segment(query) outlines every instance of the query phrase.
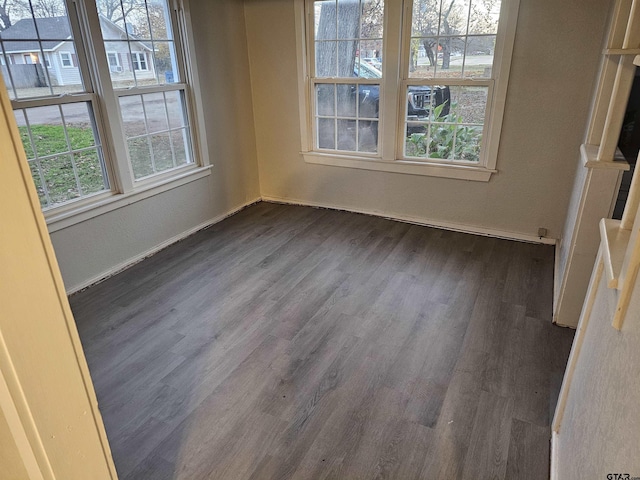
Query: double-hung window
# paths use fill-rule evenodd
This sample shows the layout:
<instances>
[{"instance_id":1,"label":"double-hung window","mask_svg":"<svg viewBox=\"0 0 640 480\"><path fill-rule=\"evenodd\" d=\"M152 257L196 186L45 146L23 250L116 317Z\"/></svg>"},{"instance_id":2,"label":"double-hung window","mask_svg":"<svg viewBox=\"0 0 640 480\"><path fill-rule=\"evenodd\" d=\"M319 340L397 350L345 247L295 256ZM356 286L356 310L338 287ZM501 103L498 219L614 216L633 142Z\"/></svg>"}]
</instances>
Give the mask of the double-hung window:
<instances>
[{"instance_id":1,"label":"double-hung window","mask_svg":"<svg viewBox=\"0 0 640 480\"><path fill-rule=\"evenodd\" d=\"M305 93L301 106L303 153L307 161L352 167L488 181L495 168L519 0L304 0L298 4L301 48L300 86Z\"/></svg>"},{"instance_id":2,"label":"double-hung window","mask_svg":"<svg viewBox=\"0 0 640 480\"><path fill-rule=\"evenodd\" d=\"M208 174L201 167L206 161L197 161L194 140L192 87L183 48L185 38L181 6L164 0L113 0L96 2L80 0L56 0L46 9L40 1L8 0L11 26L0 32L0 54L6 64L2 70L41 205L49 219L69 218L108 205L131 203L131 196L168 188L188 176ZM32 58L51 58L47 69L38 61L29 66L16 61L26 50Z\"/></svg>"}]
</instances>

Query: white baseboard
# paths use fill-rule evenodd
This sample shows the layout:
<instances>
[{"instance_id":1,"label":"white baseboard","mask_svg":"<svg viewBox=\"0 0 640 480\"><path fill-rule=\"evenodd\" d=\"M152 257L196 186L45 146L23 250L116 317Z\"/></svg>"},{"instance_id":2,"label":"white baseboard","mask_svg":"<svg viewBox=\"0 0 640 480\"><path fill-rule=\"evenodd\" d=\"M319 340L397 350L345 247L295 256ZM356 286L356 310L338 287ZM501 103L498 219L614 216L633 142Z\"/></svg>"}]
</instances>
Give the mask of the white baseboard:
<instances>
[{"instance_id":1,"label":"white baseboard","mask_svg":"<svg viewBox=\"0 0 640 480\"><path fill-rule=\"evenodd\" d=\"M409 223L424 226L432 227L459 232L526 242L543 244L556 245L557 239L540 237L515 232L511 232L488 228L478 226L431 220L405 215L393 215L385 214L371 210L363 209L346 208L342 206L338 206L301 200L263 195L261 200L269 202L295 205L308 206L365 214Z\"/></svg>"},{"instance_id":2,"label":"white baseboard","mask_svg":"<svg viewBox=\"0 0 640 480\"><path fill-rule=\"evenodd\" d=\"M209 227L235 214L251 205L260 202L262 198L258 197L235 208L228 212L200 224L190 229L172 237L149 249L125 261L120 263L97 275L79 284L66 288L67 296L84 289L99 283L125 270L171 245L199 231Z\"/></svg>"}]
</instances>

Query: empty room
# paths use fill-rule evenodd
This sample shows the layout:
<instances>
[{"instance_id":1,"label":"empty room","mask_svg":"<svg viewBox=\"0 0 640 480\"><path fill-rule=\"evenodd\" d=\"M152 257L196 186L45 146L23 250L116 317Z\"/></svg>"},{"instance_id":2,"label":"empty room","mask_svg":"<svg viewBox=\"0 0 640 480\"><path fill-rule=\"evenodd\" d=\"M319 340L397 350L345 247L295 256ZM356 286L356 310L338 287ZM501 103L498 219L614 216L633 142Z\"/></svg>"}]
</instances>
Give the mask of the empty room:
<instances>
[{"instance_id":1,"label":"empty room","mask_svg":"<svg viewBox=\"0 0 640 480\"><path fill-rule=\"evenodd\" d=\"M640 0L5 0L0 3L0 458L0 480L191 479L527 479L640 478L640 388L637 381L640 364L640 182L634 170L640 139Z\"/></svg>"}]
</instances>

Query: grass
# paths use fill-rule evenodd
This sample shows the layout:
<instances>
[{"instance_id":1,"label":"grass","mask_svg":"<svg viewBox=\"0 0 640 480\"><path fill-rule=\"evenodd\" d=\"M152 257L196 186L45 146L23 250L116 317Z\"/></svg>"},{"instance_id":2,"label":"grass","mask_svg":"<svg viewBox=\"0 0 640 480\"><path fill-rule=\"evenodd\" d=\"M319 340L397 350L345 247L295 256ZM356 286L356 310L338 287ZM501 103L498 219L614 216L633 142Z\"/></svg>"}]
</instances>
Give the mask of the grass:
<instances>
[{"instance_id":1,"label":"grass","mask_svg":"<svg viewBox=\"0 0 640 480\"><path fill-rule=\"evenodd\" d=\"M27 126L19 127L22 140L40 201L43 208L50 207L86 195L99 192L106 189L100 157L92 129L86 126L67 126L68 144L63 125L35 125L30 127L33 144L30 142ZM87 149L80 152L70 153L69 144L72 150ZM51 157L43 159L46 155ZM74 162L76 169L74 173Z\"/></svg>"},{"instance_id":2,"label":"grass","mask_svg":"<svg viewBox=\"0 0 640 480\"><path fill-rule=\"evenodd\" d=\"M28 127L22 125L19 129L42 208L48 208L84 196L106 190L106 180L103 175L99 150L91 127L84 125L67 125L66 132L62 125L33 125L30 127L33 146L30 140ZM147 136L129 140L128 144L134 175L138 179L188 163L181 130L150 136L154 157L154 163L151 159L151 153ZM69 145L75 152L71 155ZM173 159L175 154L175 166Z\"/></svg>"}]
</instances>

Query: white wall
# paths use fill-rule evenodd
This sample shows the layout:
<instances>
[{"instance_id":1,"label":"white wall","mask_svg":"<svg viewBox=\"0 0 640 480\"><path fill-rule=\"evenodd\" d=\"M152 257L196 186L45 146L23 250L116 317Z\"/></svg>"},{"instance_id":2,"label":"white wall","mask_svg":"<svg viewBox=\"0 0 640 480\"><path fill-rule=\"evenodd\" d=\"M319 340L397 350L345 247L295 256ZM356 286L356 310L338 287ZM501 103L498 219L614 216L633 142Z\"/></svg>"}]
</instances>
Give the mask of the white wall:
<instances>
[{"instance_id":1,"label":"white wall","mask_svg":"<svg viewBox=\"0 0 640 480\"><path fill-rule=\"evenodd\" d=\"M209 2L205 0L191 0L192 18L199 72L202 89L202 104L205 114L206 132L213 168L210 176L53 233L52 238L67 290L71 290L101 276L115 267L131 261L158 245L195 227L227 213L260 196L252 113L252 109L243 7L241 2L232 0Z\"/></svg>"},{"instance_id":2,"label":"white wall","mask_svg":"<svg viewBox=\"0 0 640 480\"><path fill-rule=\"evenodd\" d=\"M626 318L621 331L614 330L611 323L617 303L617 291L606 288L606 275L602 275L599 287L569 388L564 412L558 433L554 440L554 453L557 469L553 478L560 480L606 479L608 473L629 473L631 477L640 476L640 456L638 448L640 441L640 386L638 380L640 369L640 282L636 285Z\"/></svg>"},{"instance_id":3,"label":"white wall","mask_svg":"<svg viewBox=\"0 0 640 480\"><path fill-rule=\"evenodd\" d=\"M610 0L521 0L510 81L497 166L499 173L487 183L407 175L306 164L301 158L296 69L296 42L294 18L294 2L290 0L245 0L245 11L251 71L261 192L264 196L421 219L426 222L453 223L535 237L538 227L548 228L548 235L558 239L561 235L575 171L575 161L583 136L609 8Z\"/></svg>"}]
</instances>

